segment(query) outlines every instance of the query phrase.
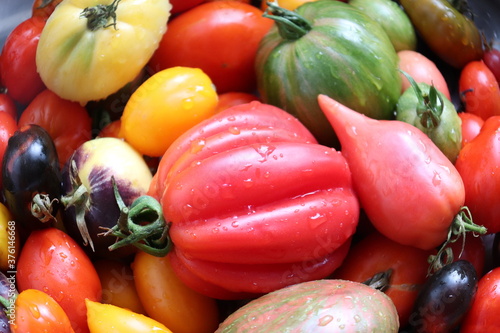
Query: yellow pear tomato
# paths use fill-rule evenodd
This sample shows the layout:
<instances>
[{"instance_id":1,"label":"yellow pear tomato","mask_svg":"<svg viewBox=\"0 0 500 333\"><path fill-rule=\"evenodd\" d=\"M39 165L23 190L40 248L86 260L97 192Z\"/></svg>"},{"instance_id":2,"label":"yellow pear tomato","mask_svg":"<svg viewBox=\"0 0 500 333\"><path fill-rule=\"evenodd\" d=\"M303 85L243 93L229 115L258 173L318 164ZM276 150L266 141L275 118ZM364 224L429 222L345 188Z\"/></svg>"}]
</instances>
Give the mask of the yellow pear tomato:
<instances>
[{"instance_id":1,"label":"yellow pear tomato","mask_svg":"<svg viewBox=\"0 0 500 333\"><path fill-rule=\"evenodd\" d=\"M171 67L156 73L148 79L133 93L125 106L121 119L121 127L119 136L123 138L141 154L153 157L162 156L173 141L191 127L215 114L218 101L218 96L211 80L201 69L186 67Z\"/></svg>"},{"instance_id":2,"label":"yellow pear tomato","mask_svg":"<svg viewBox=\"0 0 500 333\"><path fill-rule=\"evenodd\" d=\"M41 33L36 54L37 69L45 85L62 98L84 104L89 101L103 99L120 89L137 76L146 64L158 46L161 39L167 28L167 22L170 16L171 5L168 0L65 0L54 9Z\"/></svg>"}]
</instances>

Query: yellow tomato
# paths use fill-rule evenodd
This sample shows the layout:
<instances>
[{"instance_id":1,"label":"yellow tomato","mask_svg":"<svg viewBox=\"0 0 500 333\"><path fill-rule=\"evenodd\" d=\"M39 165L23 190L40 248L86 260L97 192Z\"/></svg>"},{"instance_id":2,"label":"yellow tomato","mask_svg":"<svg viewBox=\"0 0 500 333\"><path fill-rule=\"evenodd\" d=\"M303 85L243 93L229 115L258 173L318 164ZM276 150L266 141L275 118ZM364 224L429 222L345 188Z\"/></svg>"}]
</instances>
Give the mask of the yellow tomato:
<instances>
[{"instance_id":1,"label":"yellow tomato","mask_svg":"<svg viewBox=\"0 0 500 333\"><path fill-rule=\"evenodd\" d=\"M161 39L167 28L166 24L170 16L171 5L168 0L65 0L55 7L41 33L36 54L37 69L45 85L62 98L84 104L89 101L103 99L120 89L137 76L146 64L158 46Z\"/></svg>"},{"instance_id":2,"label":"yellow tomato","mask_svg":"<svg viewBox=\"0 0 500 333\"><path fill-rule=\"evenodd\" d=\"M275 0L271 2L273 2L277 3L280 7L286 9L290 10L294 10L301 5L308 2L318 1L316 0ZM262 1L261 5L261 9L264 10L267 8L267 3L266 1Z\"/></svg>"},{"instance_id":3,"label":"yellow tomato","mask_svg":"<svg viewBox=\"0 0 500 333\"><path fill-rule=\"evenodd\" d=\"M132 267L134 274L135 284L140 298L148 316L162 323L170 328L174 333L212 333L217 329L219 321L219 315L216 300L200 294L188 287L176 276L171 266L170 261L168 256L162 257L153 256L141 251L136 253Z\"/></svg>"},{"instance_id":4,"label":"yellow tomato","mask_svg":"<svg viewBox=\"0 0 500 333\"><path fill-rule=\"evenodd\" d=\"M144 315L135 313L127 309L122 308L109 304L105 304L88 300L86 298L87 316L88 325L91 333L135 333L139 332L172 333L169 329L162 324Z\"/></svg>"},{"instance_id":5,"label":"yellow tomato","mask_svg":"<svg viewBox=\"0 0 500 333\"><path fill-rule=\"evenodd\" d=\"M201 70L197 68L181 67L171 67L156 73L143 83L131 96L126 105L121 118L121 127L119 136L123 138L139 152L145 155L153 157L161 156L176 138L193 126L215 114L218 98L215 88L210 78Z\"/></svg>"},{"instance_id":6,"label":"yellow tomato","mask_svg":"<svg viewBox=\"0 0 500 333\"><path fill-rule=\"evenodd\" d=\"M17 232L16 225L10 212L4 204L0 203L0 270L4 271L11 270L15 268L19 247L18 230Z\"/></svg>"}]
</instances>

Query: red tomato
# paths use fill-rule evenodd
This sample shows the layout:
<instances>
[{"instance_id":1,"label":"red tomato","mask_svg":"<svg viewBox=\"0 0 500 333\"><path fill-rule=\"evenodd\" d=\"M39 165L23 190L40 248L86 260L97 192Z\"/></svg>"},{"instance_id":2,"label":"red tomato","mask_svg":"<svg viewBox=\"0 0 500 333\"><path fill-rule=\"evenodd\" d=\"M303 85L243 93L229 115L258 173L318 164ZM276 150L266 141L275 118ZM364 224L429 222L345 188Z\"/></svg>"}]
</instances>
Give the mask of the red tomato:
<instances>
[{"instance_id":1,"label":"red tomato","mask_svg":"<svg viewBox=\"0 0 500 333\"><path fill-rule=\"evenodd\" d=\"M85 301L86 298L95 301L100 301L102 289L98 274L89 258L73 239L61 230L54 228L49 228L41 230L33 231L28 238L20 253L17 265L17 282L20 293L27 289L36 289L47 293L61 306L68 316L75 332L88 332Z\"/></svg>"},{"instance_id":2,"label":"red tomato","mask_svg":"<svg viewBox=\"0 0 500 333\"><path fill-rule=\"evenodd\" d=\"M458 114L462 121L461 127L462 129L462 147L476 137L479 133L485 121L480 117L474 114L466 112L460 112Z\"/></svg>"},{"instance_id":3,"label":"red tomato","mask_svg":"<svg viewBox=\"0 0 500 333\"><path fill-rule=\"evenodd\" d=\"M17 296L15 303L15 316L14 321L10 326L13 333L39 332L64 333L73 333L74 331L67 315L60 305L50 296L44 292L36 289L26 289Z\"/></svg>"},{"instance_id":4,"label":"red tomato","mask_svg":"<svg viewBox=\"0 0 500 333\"><path fill-rule=\"evenodd\" d=\"M389 239L377 232L367 236L354 245L350 250L343 264L333 275L334 278L343 279L359 282L364 282L376 275L376 274L392 270L384 292L392 299L398 311L401 326L406 325L409 317L413 308L414 302L417 297L419 288L424 284L428 270L428 264L427 259L435 251L426 251L410 246L400 244Z\"/></svg>"},{"instance_id":5,"label":"red tomato","mask_svg":"<svg viewBox=\"0 0 500 333\"><path fill-rule=\"evenodd\" d=\"M239 91L250 92L255 90L256 81L254 63L257 49L260 41L272 25L273 21L262 16L263 12L254 6L238 1L214 1L201 4L169 21L167 31L164 35L159 47L148 64L154 72L171 67L179 66L199 68L209 76L214 84L219 94L230 91Z\"/></svg>"},{"instance_id":6,"label":"red tomato","mask_svg":"<svg viewBox=\"0 0 500 333\"><path fill-rule=\"evenodd\" d=\"M91 139L92 124L92 120L85 108L78 103L65 100L60 97L50 90L46 89L38 95L37 95L22 113L19 119L18 123L20 127L26 124L36 124L44 128L50 135L56 147L61 168L71 156L76 149L86 141Z\"/></svg>"},{"instance_id":7,"label":"red tomato","mask_svg":"<svg viewBox=\"0 0 500 333\"><path fill-rule=\"evenodd\" d=\"M453 254L453 261L463 260L467 260L473 265L479 278L482 276L484 272L485 263L486 259L486 248L482 237L469 234L467 234L465 244L462 237L458 238L457 240L449 245L452 250Z\"/></svg>"},{"instance_id":8,"label":"red tomato","mask_svg":"<svg viewBox=\"0 0 500 333\"><path fill-rule=\"evenodd\" d=\"M482 60L469 62L462 70L459 79L459 87L460 97L465 107L465 111L479 116L485 120L490 117L496 115L500 115L500 90L499 85L494 75Z\"/></svg>"},{"instance_id":9,"label":"red tomato","mask_svg":"<svg viewBox=\"0 0 500 333\"><path fill-rule=\"evenodd\" d=\"M498 315L500 308L500 266L490 271L479 280L476 293L474 299L470 308L461 324L460 333L476 333L493 332L500 327L500 316Z\"/></svg>"},{"instance_id":10,"label":"red tomato","mask_svg":"<svg viewBox=\"0 0 500 333\"><path fill-rule=\"evenodd\" d=\"M172 6L171 13L173 14L177 14L183 12L196 6L204 2L204 0L170 0L170 2Z\"/></svg>"},{"instance_id":11,"label":"red tomato","mask_svg":"<svg viewBox=\"0 0 500 333\"><path fill-rule=\"evenodd\" d=\"M248 93L240 92L226 92L228 93L219 94L219 98L215 113L220 112L228 108L237 105L244 104L260 99L256 95Z\"/></svg>"},{"instance_id":12,"label":"red tomato","mask_svg":"<svg viewBox=\"0 0 500 333\"><path fill-rule=\"evenodd\" d=\"M16 101L23 105L27 105L38 93L42 91L45 87L37 71L35 58L38 43L41 32L45 24L45 20L40 17L31 17L21 23L10 33L5 42L0 59L0 71L3 86L7 88L7 93Z\"/></svg>"},{"instance_id":13,"label":"red tomato","mask_svg":"<svg viewBox=\"0 0 500 333\"><path fill-rule=\"evenodd\" d=\"M32 16L37 16L41 17L45 19L49 19L48 18L54 10L55 8L62 0L34 0L32 7Z\"/></svg>"},{"instance_id":14,"label":"red tomato","mask_svg":"<svg viewBox=\"0 0 500 333\"><path fill-rule=\"evenodd\" d=\"M17 122L17 108L14 101L8 94L4 93L0 93L0 112L5 112L12 116L12 118L16 120Z\"/></svg>"},{"instance_id":15,"label":"red tomato","mask_svg":"<svg viewBox=\"0 0 500 333\"><path fill-rule=\"evenodd\" d=\"M120 137L121 120L119 119L111 122L105 126L101 129L98 135L100 137L112 137L124 139L121 135Z\"/></svg>"},{"instance_id":16,"label":"red tomato","mask_svg":"<svg viewBox=\"0 0 500 333\"><path fill-rule=\"evenodd\" d=\"M500 200L500 174L498 170L500 166L500 116L492 116L485 121L480 132L475 138L462 148L456 161L455 165L461 176L465 187L465 204L470 210L474 223L481 225L487 228L488 234L495 233L500 231L500 206L498 203Z\"/></svg>"},{"instance_id":17,"label":"red tomato","mask_svg":"<svg viewBox=\"0 0 500 333\"><path fill-rule=\"evenodd\" d=\"M3 158L7 147L9 138L15 133L18 127L16 120L9 114L5 112L0 112L0 165L2 165ZM0 176L0 186L2 185L2 181Z\"/></svg>"}]
</instances>

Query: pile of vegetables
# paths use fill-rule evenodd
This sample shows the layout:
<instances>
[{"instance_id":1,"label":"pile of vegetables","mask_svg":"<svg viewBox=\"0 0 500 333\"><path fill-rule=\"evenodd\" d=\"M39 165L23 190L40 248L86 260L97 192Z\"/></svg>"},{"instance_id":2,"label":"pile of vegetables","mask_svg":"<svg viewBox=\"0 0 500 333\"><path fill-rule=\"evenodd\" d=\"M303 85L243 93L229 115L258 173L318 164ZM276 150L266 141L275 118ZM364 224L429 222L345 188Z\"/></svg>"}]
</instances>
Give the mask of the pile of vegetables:
<instances>
[{"instance_id":1,"label":"pile of vegetables","mask_svg":"<svg viewBox=\"0 0 500 333\"><path fill-rule=\"evenodd\" d=\"M277 0L33 0L32 16L14 27L0 53L0 303L0 332L163 332L186 333L241 332L486 332L499 325L500 242L500 148L500 52L482 29L472 8L465 1L433 0Z\"/></svg>"}]
</instances>

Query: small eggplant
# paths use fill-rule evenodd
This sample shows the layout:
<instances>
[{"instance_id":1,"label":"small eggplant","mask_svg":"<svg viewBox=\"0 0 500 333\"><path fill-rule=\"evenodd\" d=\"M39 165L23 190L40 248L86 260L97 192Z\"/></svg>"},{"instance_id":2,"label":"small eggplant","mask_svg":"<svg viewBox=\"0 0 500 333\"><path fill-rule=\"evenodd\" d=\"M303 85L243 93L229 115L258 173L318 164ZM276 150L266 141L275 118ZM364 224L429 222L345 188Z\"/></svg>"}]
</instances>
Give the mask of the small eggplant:
<instances>
[{"instance_id":1,"label":"small eggplant","mask_svg":"<svg viewBox=\"0 0 500 333\"><path fill-rule=\"evenodd\" d=\"M431 276L428 279L419 293L414 305L413 311L409 319L409 332L422 333L444 333L451 332L458 327L463 317L467 312L473 300L477 290L478 278L475 268L469 261L463 260L459 260L444 266Z\"/></svg>"},{"instance_id":2,"label":"small eggplant","mask_svg":"<svg viewBox=\"0 0 500 333\"><path fill-rule=\"evenodd\" d=\"M152 178L151 172L143 157L127 143L120 139L109 137L91 139L81 145L74 153L63 170L63 194L61 201L65 208L61 215L65 227L68 234L81 244L90 256L94 258L113 258L122 257L132 254L136 249L132 246L126 246L111 252L109 247L116 241L116 237L104 236L105 231L116 226L121 214L121 208L118 204L115 194L115 188L120 196L123 204L127 207L131 205L133 201L147 192Z\"/></svg>"},{"instance_id":3,"label":"small eggplant","mask_svg":"<svg viewBox=\"0 0 500 333\"><path fill-rule=\"evenodd\" d=\"M27 232L36 229L52 226L56 221L55 216L59 207L59 200L61 193L62 180L57 152L53 141L47 131L38 125L31 124L20 127L9 140L5 153L2 166L3 193L6 204L19 226Z\"/></svg>"}]
</instances>

